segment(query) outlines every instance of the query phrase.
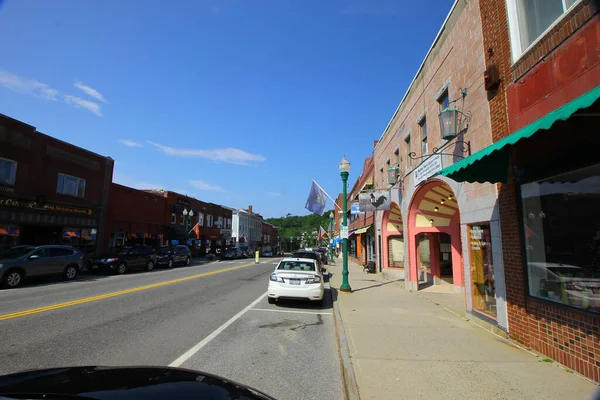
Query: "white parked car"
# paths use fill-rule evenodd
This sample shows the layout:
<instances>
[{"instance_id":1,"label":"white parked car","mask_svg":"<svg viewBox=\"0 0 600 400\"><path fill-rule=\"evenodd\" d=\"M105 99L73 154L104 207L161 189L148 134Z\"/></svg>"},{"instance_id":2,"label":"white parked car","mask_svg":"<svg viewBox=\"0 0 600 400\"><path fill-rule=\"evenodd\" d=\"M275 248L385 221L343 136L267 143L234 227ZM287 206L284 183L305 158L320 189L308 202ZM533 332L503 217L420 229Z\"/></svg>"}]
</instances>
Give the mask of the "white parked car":
<instances>
[{"instance_id":1,"label":"white parked car","mask_svg":"<svg viewBox=\"0 0 600 400\"><path fill-rule=\"evenodd\" d=\"M268 302L271 304L275 303L278 298L306 299L321 305L323 301L324 293L324 287L323 276L315 260L304 258L283 258L276 267L270 277L268 288Z\"/></svg>"}]
</instances>

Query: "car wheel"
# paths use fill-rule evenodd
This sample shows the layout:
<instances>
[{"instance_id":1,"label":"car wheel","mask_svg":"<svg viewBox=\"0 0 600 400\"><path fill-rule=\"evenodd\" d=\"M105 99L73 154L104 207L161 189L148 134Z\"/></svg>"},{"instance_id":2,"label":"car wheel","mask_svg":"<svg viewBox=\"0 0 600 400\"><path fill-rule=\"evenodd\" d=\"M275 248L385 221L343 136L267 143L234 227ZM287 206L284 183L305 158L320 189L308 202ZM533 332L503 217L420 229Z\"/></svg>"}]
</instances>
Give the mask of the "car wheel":
<instances>
[{"instance_id":1,"label":"car wheel","mask_svg":"<svg viewBox=\"0 0 600 400\"><path fill-rule=\"evenodd\" d=\"M274 298L270 298L269 296L268 301L269 304L274 304L276 303L276 299Z\"/></svg>"},{"instance_id":2,"label":"car wheel","mask_svg":"<svg viewBox=\"0 0 600 400\"><path fill-rule=\"evenodd\" d=\"M173 260L171 257L168 261L167 266L168 268L172 268L173 266Z\"/></svg>"},{"instance_id":3,"label":"car wheel","mask_svg":"<svg viewBox=\"0 0 600 400\"><path fill-rule=\"evenodd\" d=\"M191 261L190 257L187 257L186 260L186 266L189 266L191 262Z\"/></svg>"},{"instance_id":4,"label":"car wheel","mask_svg":"<svg viewBox=\"0 0 600 400\"><path fill-rule=\"evenodd\" d=\"M120 263L117 265L117 269L116 272L121 275L126 273L127 269L127 267L125 263Z\"/></svg>"},{"instance_id":5,"label":"car wheel","mask_svg":"<svg viewBox=\"0 0 600 400\"><path fill-rule=\"evenodd\" d=\"M64 274L64 278L67 280L71 280L75 279L78 273L78 270L76 266L70 265L65 268Z\"/></svg>"},{"instance_id":6,"label":"car wheel","mask_svg":"<svg viewBox=\"0 0 600 400\"><path fill-rule=\"evenodd\" d=\"M152 271L154 267L154 263L150 260L146 265L146 271L150 272L151 271Z\"/></svg>"},{"instance_id":7,"label":"car wheel","mask_svg":"<svg viewBox=\"0 0 600 400\"><path fill-rule=\"evenodd\" d=\"M18 270L12 270L10 271L9 271L5 274L4 279L3 286L7 288L15 288L17 287L22 283L23 279L23 275L22 271Z\"/></svg>"}]
</instances>

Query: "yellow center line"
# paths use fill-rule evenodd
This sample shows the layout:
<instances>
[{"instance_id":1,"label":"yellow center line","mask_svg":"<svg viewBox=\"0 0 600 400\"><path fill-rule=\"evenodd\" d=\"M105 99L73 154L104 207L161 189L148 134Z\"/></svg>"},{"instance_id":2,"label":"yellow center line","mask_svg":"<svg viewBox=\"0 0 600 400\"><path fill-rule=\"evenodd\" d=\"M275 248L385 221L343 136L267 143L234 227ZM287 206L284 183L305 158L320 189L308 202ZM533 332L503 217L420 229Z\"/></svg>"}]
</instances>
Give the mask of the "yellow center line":
<instances>
[{"instance_id":1,"label":"yellow center line","mask_svg":"<svg viewBox=\"0 0 600 400\"><path fill-rule=\"evenodd\" d=\"M176 279L157 283L133 288L91 297L84 298L67 302L59 303L47 306L25 310L18 312L0 315L0 321L21 317L33 314L45 312L58 309L105 299L155 288L208 276L256 265L255 262L238 266L204 273Z\"/></svg>"}]
</instances>

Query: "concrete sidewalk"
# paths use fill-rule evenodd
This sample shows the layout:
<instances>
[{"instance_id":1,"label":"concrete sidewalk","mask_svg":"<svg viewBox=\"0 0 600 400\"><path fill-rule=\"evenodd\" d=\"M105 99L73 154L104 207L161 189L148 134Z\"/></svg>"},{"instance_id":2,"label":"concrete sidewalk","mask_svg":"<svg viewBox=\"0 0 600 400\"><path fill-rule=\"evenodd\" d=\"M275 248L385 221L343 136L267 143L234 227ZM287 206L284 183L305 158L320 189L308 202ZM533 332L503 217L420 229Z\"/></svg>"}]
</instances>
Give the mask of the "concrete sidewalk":
<instances>
[{"instance_id":1,"label":"concrete sidewalk","mask_svg":"<svg viewBox=\"0 0 600 400\"><path fill-rule=\"evenodd\" d=\"M353 293L339 292L342 276L342 260L337 259L335 264L328 264L336 317L342 321L337 324L342 366L346 370L345 383L349 388L347 397L352 398L354 378L361 399L394 399L405 398L452 399L463 400L474 396L484 399L590 399L598 388L595 384L521 348L498 336L488 332L451 311L460 304L464 304L464 295L448 294L450 307L404 289L401 281L388 280L377 274L366 274L358 264L350 263L349 279Z\"/></svg>"}]
</instances>

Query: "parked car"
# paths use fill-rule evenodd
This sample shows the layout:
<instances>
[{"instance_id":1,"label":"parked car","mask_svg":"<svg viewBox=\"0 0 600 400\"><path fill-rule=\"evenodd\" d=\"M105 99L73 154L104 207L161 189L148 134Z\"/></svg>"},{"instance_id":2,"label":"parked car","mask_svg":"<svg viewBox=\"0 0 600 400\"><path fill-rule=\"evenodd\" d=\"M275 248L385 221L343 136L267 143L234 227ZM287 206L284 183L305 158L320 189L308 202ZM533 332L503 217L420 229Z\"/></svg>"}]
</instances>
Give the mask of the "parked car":
<instances>
[{"instance_id":1,"label":"parked car","mask_svg":"<svg viewBox=\"0 0 600 400\"><path fill-rule=\"evenodd\" d=\"M318 253L314 251L310 250L297 250L299 251L294 251L292 255L293 258L308 258L317 261L318 268L321 270L322 268L322 262L321 255Z\"/></svg>"},{"instance_id":2,"label":"parked car","mask_svg":"<svg viewBox=\"0 0 600 400\"><path fill-rule=\"evenodd\" d=\"M143 269L147 271L153 270L157 260L157 255L155 250L151 246L141 245L130 247L123 247L116 253L109 253L101 257L93 259L90 267L91 271L104 271L119 274L123 274L129 271L137 269Z\"/></svg>"},{"instance_id":3,"label":"parked car","mask_svg":"<svg viewBox=\"0 0 600 400\"><path fill-rule=\"evenodd\" d=\"M244 259L245 258L253 258L254 256L254 252L248 247L250 246L241 246L238 248L242 251Z\"/></svg>"},{"instance_id":4,"label":"parked car","mask_svg":"<svg viewBox=\"0 0 600 400\"><path fill-rule=\"evenodd\" d=\"M157 253L156 265L164 265L171 269L175 264L186 265L190 265L191 261L191 250L187 246L183 245L178 245L174 246L168 246L160 248Z\"/></svg>"},{"instance_id":5,"label":"parked car","mask_svg":"<svg viewBox=\"0 0 600 400\"><path fill-rule=\"evenodd\" d=\"M262 254L263 257L272 257L273 255L273 253L269 250L265 250L267 251L263 251Z\"/></svg>"},{"instance_id":6,"label":"parked car","mask_svg":"<svg viewBox=\"0 0 600 400\"><path fill-rule=\"evenodd\" d=\"M83 267L83 255L80 251L73 247L56 245L34 246L23 245L14 247L0 255L0 281L3 286L9 288L15 288L22 284L25 279L32 277L57 276L61 275L67 280L74 280Z\"/></svg>"},{"instance_id":7,"label":"parked car","mask_svg":"<svg viewBox=\"0 0 600 400\"><path fill-rule=\"evenodd\" d=\"M323 276L317 264L317 261L311 258L286 258L279 262L269 279L268 292L268 302L273 305L279 299L285 298L306 299L321 305L324 297L324 283Z\"/></svg>"},{"instance_id":8,"label":"parked car","mask_svg":"<svg viewBox=\"0 0 600 400\"><path fill-rule=\"evenodd\" d=\"M222 256L221 260L231 260L244 258L244 255L242 251L238 248L228 248Z\"/></svg>"}]
</instances>

